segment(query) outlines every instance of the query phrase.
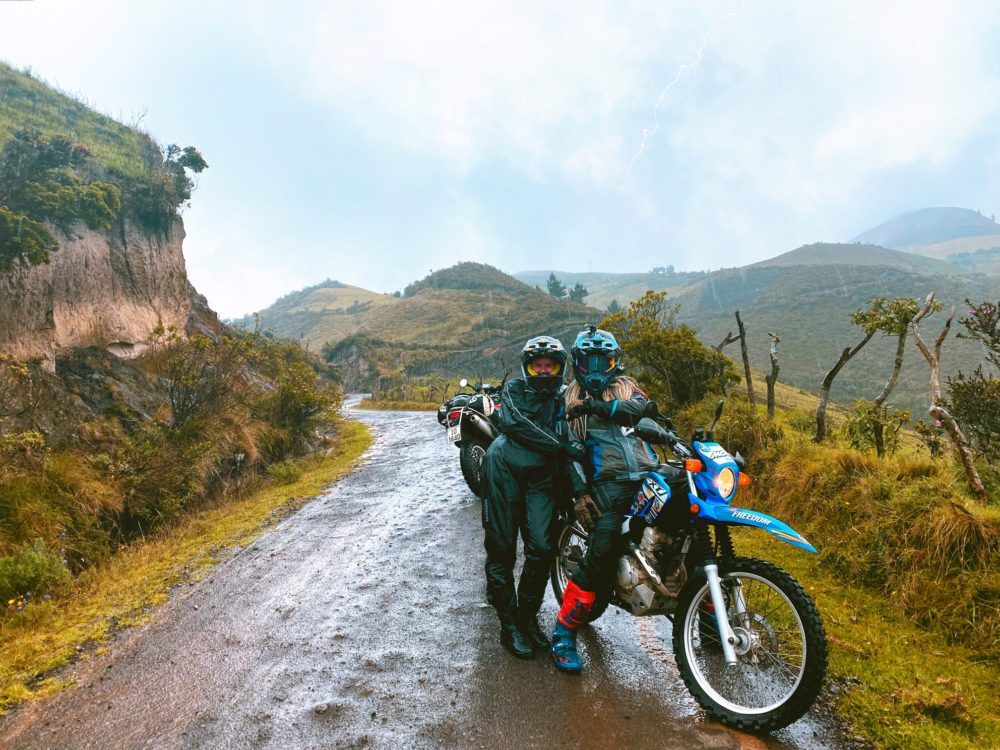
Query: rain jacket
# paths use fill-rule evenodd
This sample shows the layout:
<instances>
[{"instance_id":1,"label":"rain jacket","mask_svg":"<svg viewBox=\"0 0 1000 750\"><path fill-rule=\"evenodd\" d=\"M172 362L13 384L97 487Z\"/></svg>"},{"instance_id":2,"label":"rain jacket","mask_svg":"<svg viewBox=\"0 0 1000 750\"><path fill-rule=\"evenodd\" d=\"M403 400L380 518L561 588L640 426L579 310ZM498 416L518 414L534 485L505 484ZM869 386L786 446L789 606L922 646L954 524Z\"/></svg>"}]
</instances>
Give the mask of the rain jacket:
<instances>
[{"instance_id":1,"label":"rain jacket","mask_svg":"<svg viewBox=\"0 0 1000 750\"><path fill-rule=\"evenodd\" d=\"M515 617L532 617L537 613L543 598L554 550L552 539L560 470L569 445L567 424L564 419L564 386L551 390L533 389L522 379L506 383L500 397L500 435L489 447L484 462L485 494L482 506L482 521L485 533L487 597L503 623ZM519 534L524 545L524 564L515 590L514 571Z\"/></svg>"},{"instance_id":2,"label":"rain jacket","mask_svg":"<svg viewBox=\"0 0 1000 750\"><path fill-rule=\"evenodd\" d=\"M570 475L575 495L586 494L588 486L610 482L637 482L659 465L659 460L651 447L628 430L642 418L649 400L645 394L637 389L628 399L592 400L591 414L586 417L582 440L577 437L571 439L571 454L583 452L587 456L586 464L574 460L570 465Z\"/></svg>"}]
</instances>

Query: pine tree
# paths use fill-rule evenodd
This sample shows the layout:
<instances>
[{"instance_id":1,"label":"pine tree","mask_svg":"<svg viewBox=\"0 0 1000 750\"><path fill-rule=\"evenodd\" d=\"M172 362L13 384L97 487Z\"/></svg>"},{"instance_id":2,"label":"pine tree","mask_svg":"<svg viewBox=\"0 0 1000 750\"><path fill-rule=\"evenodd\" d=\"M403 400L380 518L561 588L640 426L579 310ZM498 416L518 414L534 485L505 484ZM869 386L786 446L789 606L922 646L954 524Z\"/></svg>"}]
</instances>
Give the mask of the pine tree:
<instances>
[{"instance_id":1,"label":"pine tree","mask_svg":"<svg viewBox=\"0 0 1000 750\"><path fill-rule=\"evenodd\" d=\"M548 293L555 298L560 299L566 297L567 293L565 286L558 280L553 271L550 275L547 284Z\"/></svg>"}]
</instances>

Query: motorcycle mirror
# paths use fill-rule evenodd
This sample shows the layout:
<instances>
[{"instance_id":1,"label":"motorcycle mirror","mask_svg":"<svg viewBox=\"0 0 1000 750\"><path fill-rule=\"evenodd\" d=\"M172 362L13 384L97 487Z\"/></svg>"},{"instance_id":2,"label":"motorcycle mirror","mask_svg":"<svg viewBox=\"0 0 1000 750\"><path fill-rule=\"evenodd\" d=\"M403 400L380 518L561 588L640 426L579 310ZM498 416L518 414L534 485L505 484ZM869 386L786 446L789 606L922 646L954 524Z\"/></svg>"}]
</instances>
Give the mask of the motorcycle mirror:
<instances>
[{"instance_id":1,"label":"motorcycle mirror","mask_svg":"<svg viewBox=\"0 0 1000 750\"><path fill-rule=\"evenodd\" d=\"M724 400L719 400L716 407L714 418L708 431L707 435L709 440L714 440L714 429L718 421L722 414L724 406Z\"/></svg>"},{"instance_id":2,"label":"motorcycle mirror","mask_svg":"<svg viewBox=\"0 0 1000 750\"><path fill-rule=\"evenodd\" d=\"M466 387L468 384L468 380L464 378L462 378L459 382L460 387Z\"/></svg>"}]
</instances>

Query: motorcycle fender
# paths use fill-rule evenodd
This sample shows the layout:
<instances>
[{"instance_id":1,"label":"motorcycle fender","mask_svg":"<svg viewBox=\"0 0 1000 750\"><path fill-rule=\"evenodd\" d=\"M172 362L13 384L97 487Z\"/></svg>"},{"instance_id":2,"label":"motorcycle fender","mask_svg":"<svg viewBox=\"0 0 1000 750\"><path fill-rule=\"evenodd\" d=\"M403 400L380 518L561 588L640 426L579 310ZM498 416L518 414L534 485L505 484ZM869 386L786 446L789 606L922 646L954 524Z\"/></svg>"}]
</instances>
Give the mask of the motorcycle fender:
<instances>
[{"instance_id":1,"label":"motorcycle fender","mask_svg":"<svg viewBox=\"0 0 1000 750\"><path fill-rule=\"evenodd\" d=\"M748 526L763 529L777 538L795 547L816 553L817 551L805 538L789 526L774 518L758 511L734 507L723 504L709 504L697 499L701 509L700 515L718 522Z\"/></svg>"},{"instance_id":2,"label":"motorcycle fender","mask_svg":"<svg viewBox=\"0 0 1000 750\"><path fill-rule=\"evenodd\" d=\"M462 432L464 437L470 431L491 443L496 437L495 431L491 423L486 419L475 414L466 413L462 421Z\"/></svg>"}]
</instances>

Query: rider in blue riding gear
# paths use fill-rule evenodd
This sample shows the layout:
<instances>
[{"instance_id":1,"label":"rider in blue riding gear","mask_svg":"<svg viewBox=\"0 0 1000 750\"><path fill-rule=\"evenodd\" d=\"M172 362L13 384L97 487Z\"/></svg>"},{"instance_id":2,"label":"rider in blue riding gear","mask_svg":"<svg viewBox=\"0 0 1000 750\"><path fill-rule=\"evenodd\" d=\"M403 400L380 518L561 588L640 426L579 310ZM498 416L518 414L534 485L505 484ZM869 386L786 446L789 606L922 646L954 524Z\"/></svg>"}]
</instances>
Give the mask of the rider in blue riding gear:
<instances>
[{"instance_id":1,"label":"rider in blue riding gear","mask_svg":"<svg viewBox=\"0 0 1000 750\"><path fill-rule=\"evenodd\" d=\"M621 349L613 334L590 325L578 335L571 349L574 378L565 395L573 454L587 456L583 460L570 462L569 471L573 486L576 518L589 533L586 555L566 586L551 640L551 654L558 670L575 673L582 668L576 645L576 631L587 619L597 598L605 600L610 596L614 572L615 538L622 524L624 512L635 495L645 475L660 463L651 447L627 429L655 410L655 406L632 378L625 376Z\"/></svg>"}]
</instances>

